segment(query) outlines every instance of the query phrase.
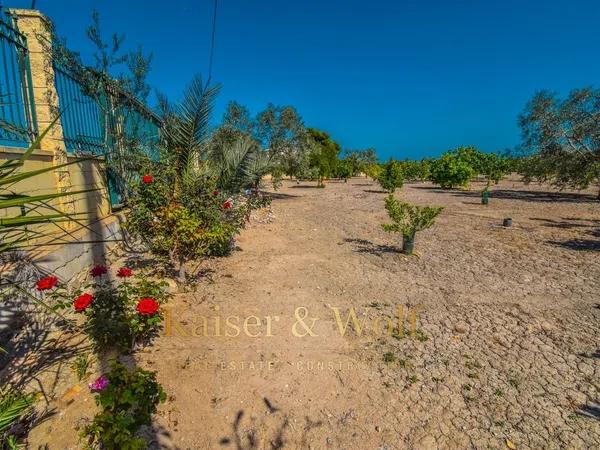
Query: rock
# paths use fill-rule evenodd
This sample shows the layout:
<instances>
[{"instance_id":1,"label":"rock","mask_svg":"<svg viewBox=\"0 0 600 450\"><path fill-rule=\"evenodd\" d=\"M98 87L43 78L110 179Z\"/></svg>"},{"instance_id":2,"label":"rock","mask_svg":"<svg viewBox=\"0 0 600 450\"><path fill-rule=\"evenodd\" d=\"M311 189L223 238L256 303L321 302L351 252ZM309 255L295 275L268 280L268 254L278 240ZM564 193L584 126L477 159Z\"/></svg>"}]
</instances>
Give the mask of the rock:
<instances>
[{"instance_id":1,"label":"rock","mask_svg":"<svg viewBox=\"0 0 600 450\"><path fill-rule=\"evenodd\" d=\"M556 327L549 322L548 321L545 321L541 322L540 326L542 329L542 330L547 332L555 330Z\"/></svg>"},{"instance_id":2,"label":"rock","mask_svg":"<svg viewBox=\"0 0 600 450\"><path fill-rule=\"evenodd\" d=\"M459 322L454 325L454 328L453 328L456 333L465 333L469 331L469 325L463 322Z\"/></svg>"}]
</instances>

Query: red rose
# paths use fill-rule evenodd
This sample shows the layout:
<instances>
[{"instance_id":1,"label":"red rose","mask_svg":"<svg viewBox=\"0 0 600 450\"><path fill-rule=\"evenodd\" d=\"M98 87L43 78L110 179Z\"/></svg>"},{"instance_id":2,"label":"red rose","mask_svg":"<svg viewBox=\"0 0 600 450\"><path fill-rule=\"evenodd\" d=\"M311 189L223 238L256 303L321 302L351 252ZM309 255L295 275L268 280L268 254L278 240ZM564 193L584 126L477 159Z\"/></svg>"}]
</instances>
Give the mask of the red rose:
<instances>
[{"instance_id":1,"label":"red rose","mask_svg":"<svg viewBox=\"0 0 600 450\"><path fill-rule=\"evenodd\" d=\"M95 265L90 271L91 276L94 277L98 277L103 275L107 273L108 270L106 266L102 265Z\"/></svg>"},{"instance_id":2,"label":"red rose","mask_svg":"<svg viewBox=\"0 0 600 450\"><path fill-rule=\"evenodd\" d=\"M92 303L93 299L93 295L89 294L90 293L85 293L81 295L73 302L74 309L78 312L82 312L83 311Z\"/></svg>"},{"instance_id":3,"label":"red rose","mask_svg":"<svg viewBox=\"0 0 600 450\"><path fill-rule=\"evenodd\" d=\"M58 278L55 276L48 276L39 280L36 284L38 291L48 290L53 288L54 287L58 284Z\"/></svg>"},{"instance_id":4,"label":"red rose","mask_svg":"<svg viewBox=\"0 0 600 450\"><path fill-rule=\"evenodd\" d=\"M143 315L147 315L149 316L153 315L158 311L159 307L158 302L152 298L142 298L138 303L136 308L139 313Z\"/></svg>"},{"instance_id":5,"label":"red rose","mask_svg":"<svg viewBox=\"0 0 600 450\"><path fill-rule=\"evenodd\" d=\"M232 202L228 200L227 201L223 203L222 208L225 209L230 209L232 206Z\"/></svg>"},{"instance_id":6,"label":"red rose","mask_svg":"<svg viewBox=\"0 0 600 450\"><path fill-rule=\"evenodd\" d=\"M145 184L149 184L153 182L154 180L152 176L152 175L147 174L142 177L142 182Z\"/></svg>"},{"instance_id":7,"label":"red rose","mask_svg":"<svg viewBox=\"0 0 600 450\"><path fill-rule=\"evenodd\" d=\"M217 196L221 193L217 190L214 190L212 194L214 195L212 196Z\"/></svg>"},{"instance_id":8,"label":"red rose","mask_svg":"<svg viewBox=\"0 0 600 450\"><path fill-rule=\"evenodd\" d=\"M118 270L117 275L118 277L125 278L132 276L132 271L131 269L126 267L123 267Z\"/></svg>"}]
</instances>

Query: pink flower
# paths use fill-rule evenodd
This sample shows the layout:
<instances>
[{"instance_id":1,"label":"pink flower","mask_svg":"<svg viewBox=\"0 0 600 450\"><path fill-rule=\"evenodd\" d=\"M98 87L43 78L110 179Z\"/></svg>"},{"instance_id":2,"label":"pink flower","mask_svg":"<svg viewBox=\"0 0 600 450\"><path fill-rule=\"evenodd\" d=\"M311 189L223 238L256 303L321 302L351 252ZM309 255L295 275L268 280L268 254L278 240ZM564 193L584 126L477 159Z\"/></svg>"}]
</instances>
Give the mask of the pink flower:
<instances>
[{"instance_id":1,"label":"pink flower","mask_svg":"<svg viewBox=\"0 0 600 450\"><path fill-rule=\"evenodd\" d=\"M98 277L103 275L107 273L108 270L106 266L102 265L95 265L90 271L91 276L94 277Z\"/></svg>"},{"instance_id":2,"label":"pink flower","mask_svg":"<svg viewBox=\"0 0 600 450\"><path fill-rule=\"evenodd\" d=\"M98 392L103 390L108 386L109 382L108 378L104 375L102 375L97 379L93 382L88 385L89 389L95 392Z\"/></svg>"},{"instance_id":3,"label":"pink flower","mask_svg":"<svg viewBox=\"0 0 600 450\"><path fill-rule=\"evenodd\" d=\"M52 289L54 287L58 284L58 278L55 276L48 276L39 280L36 284L37 290L40 291Z\"/></svg>"},{"instance_id":4,"label":"pink flower","mask_svg":"<svg viewBox=\"0 0 600 450\"><path fill-rule=\"evenodd\" d=\"M223 209L228 209L232 208L232 202L229 200L228 200L224 202L222 206Z\"/></svg>"}]
</instances>

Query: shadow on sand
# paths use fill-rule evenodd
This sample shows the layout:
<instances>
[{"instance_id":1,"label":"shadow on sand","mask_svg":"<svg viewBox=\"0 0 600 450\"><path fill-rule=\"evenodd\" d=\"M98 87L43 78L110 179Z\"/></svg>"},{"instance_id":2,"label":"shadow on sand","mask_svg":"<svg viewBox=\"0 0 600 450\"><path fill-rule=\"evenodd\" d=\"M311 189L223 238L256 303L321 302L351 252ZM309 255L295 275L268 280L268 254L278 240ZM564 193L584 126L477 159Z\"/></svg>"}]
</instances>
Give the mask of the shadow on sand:
<instances>
[{"instance_id":1,"label":"shadow on sand","mask_svg":"<svg viewBox=\"0 0 600 450\"><path fill-rule=\"evenodd\" d=\"M219 444L224 447L236 450L245 450L262 449L277 450L285 448L286 443L284 434L289 427L289 419L287 414L280 413L280 409L274 406L269 399L263 396L263 403L266 408L265 417L265 422L271 418L276 421L275 427L269 427L272 431L270 436L259 437L255 428L242 426L242 421L245 414L244 410L239 410L233 422L231 434L220 439ZM303 431L298 448L308 448L308 442L307 435L313 429L322 426L322 421L313 421L307 416L305 416L305 424L302 429Z\"/></svg>"},{"instance_id":2,"label":"shadow on sand","mask_svg":"<svg viewBox=\"0 0 600 450\"><path fill-rule=\"evenodd\" d=\"M395 246L376 244L368 240L355 238L345 238L344 242L352 244L352 251L359 253L365 253L377 255L380 255L388 253L403 254L400 248Z\"/></svg>"},{"instance_id":3,"label":"shadow on sand","mask_svg":"<svg viewBox=\"0 0 600 450\"><path fill-rule=\"evenodd\" d=\"M598 203L598 198L594 195L582 193L571 193L551 191L533 191L513 189L491 189L491 198L533 202L549 202L572 203ZM444 189L434 186L412 186L416 189L428 190L438 194L443 194L461 197L475 197L479 198L481 194L480 190L474 190L470 191L457 189Z\"/></svg>"}]
</instances>

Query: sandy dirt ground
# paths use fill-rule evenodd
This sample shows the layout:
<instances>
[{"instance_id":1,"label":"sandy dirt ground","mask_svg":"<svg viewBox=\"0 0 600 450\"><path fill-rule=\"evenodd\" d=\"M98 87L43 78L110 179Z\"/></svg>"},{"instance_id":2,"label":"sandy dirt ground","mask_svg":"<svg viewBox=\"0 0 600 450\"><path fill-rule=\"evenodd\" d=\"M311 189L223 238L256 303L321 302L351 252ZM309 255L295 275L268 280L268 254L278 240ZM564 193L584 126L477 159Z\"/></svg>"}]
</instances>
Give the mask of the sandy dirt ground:
<instances>
[{"instance_id":1,"label":"sandy dirt ground","mask_svg":"<svg viewBox=\"0 0 600 450\"><path fill-rule=\"evenodd\" d=\"M549 192L549 187L527 186L510 179L495 187L489 206L481 206L476 183L471 191L442 191L426 183L408 184L396 196L411 202L446 207L433 228L417 234L416 256L408 257L398 252L399 238L385 233L378 224L385 222L384 195L372 181L356 178L347 183L330 181L325 189L315 189L312 183L287 182L275 195L270 213L261 210L239 237L236 250L230 257L208 261L196 291L177 295L171 303L166 331L153 345L134 354L135 364L156 371L170 399L160 407L153 429L147 432L153 448L184 449L506 449L600 449L600 233L600 203L591 195ZM74 421L84 411L94 411L88 393L82 393L58 415L40 424L31 434L31 449L46 442L49 449L77 448ZM347 318L354 311L360 330L352 322L345 328ZM513 227L501 227L504 217L513 218ZM411 333L412 317L416 317L416 329Z\"/></svg>"}]
</instances>

